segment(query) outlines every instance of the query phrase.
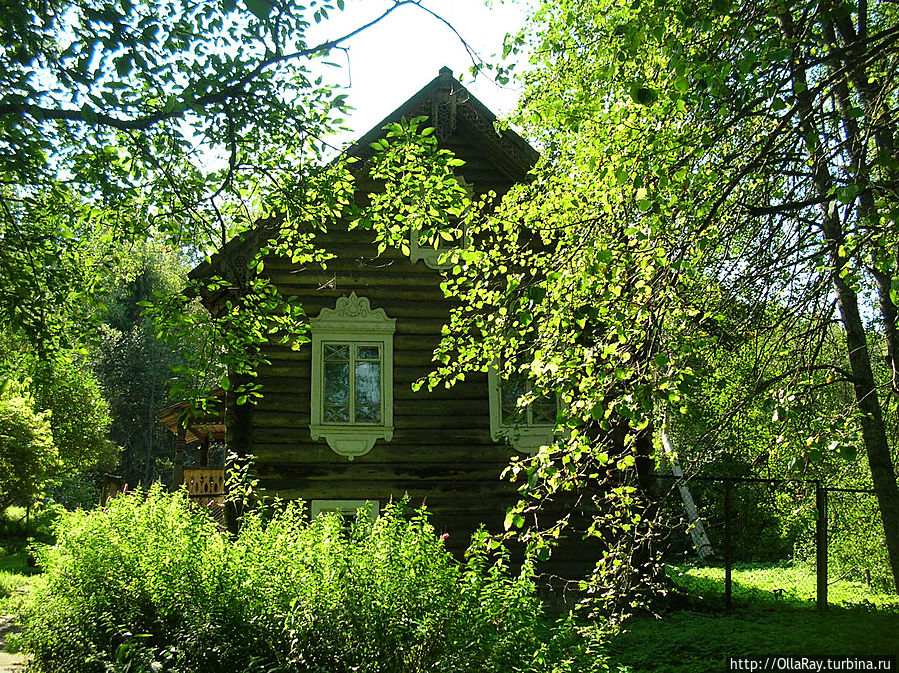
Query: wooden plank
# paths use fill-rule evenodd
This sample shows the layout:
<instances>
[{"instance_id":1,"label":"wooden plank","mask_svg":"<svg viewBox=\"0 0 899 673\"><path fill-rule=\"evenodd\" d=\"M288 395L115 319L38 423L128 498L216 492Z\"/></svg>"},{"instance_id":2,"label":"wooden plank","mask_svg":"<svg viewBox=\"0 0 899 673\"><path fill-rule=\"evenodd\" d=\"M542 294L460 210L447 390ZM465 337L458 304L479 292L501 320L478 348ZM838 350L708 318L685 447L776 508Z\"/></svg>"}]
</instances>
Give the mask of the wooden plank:
<instances>
[{"instance_id":1,"label":"wooden plank","mask_svg":"<svg viewBox=\"0 0 899 673\"><path fill-rule=\"evenodd\" d=\"M335 487L323 482L311 486L303 483L279 484L260 482L260 494L264 497L278 497L288 500L338 499L363 500L376 500L383 506L390 501L400 501L407 497L412 507L423 503L430 509L437 511L453 508L460 512L466 512L476 517L492 511L504 511L517 501L517 494L511 491L504 491L500 481L495 485L484 485L483 489L476 492L472 490L416 489L413 484L408 487L397 484L391 485L380 482L349 482ZM472 497L460 497L461 492L469 493Z\"/></svg>"},{"instance_id":2,"label":"wooden plank","mask_svg":"<svg viewBox=\"0 0 899 673\"><path fill-rule=\"evenodd\" d=\"M394 413L393 421L394 431L435 430L481 430L486 433L489 428L489 414L456 416L448 415L406 415ZM258 407L253 420L254 428L259 430L280 429L291 432L297 429L303 429L307 435L310 422L310 413L299 409L295 412L271 411ZM454 437L456 433L444 433L449 437Z\"/></svg>"},{"instance_id":3,"label":"wooden plank","mask_svg":"<svg viewBox=\"0 0 899 673\"><path fill-rule=\"evenodd\" d=\"M489 510L489 503L485 502L485 498L498 492L500 488L499 483L488 482L465 484L463 488L458 483L450 481L440 482L436 481L422 482L409 481L359 480L349 480L345 482L324 481L314 482L302 479L285 479L277 480L259 479L259 486L263 494L296 492L299 498L308 500L315 499L331 499L376 500L382 503L392 500L402 500L406 495L414 501L422 501L441 495L461 500L464 496L480 502L484 512Z\"/></svg>"},{"instance_id":4,"label":"wooden plank","mask_svg":"<svg viewBox=\"0 0 899 673\"><path fill-rule=\"evenodd\" d=\"M458 383L451 388L439 387L432 391L428 391L424 388L417 392L412 390L411 383L417 379L406 377L401 381L394 380L394 400L404 399L413 400L429 398L434 399L450 399L461 396L471 398L481 394L481 390L486 391L486 375L481 379L468 380ZM262 376L258 382L262 385L262 396L275 395L302 394L308 396L310 389L309 375L301 377L289 376Z\"/></svg>"},{"instance_id":5,"label":"wooden plank","mask_svg":"<svg viewBox=\"0 0 899 673\"><path fill-rule=\"evenodd\" d=\"M295 376L310 371L311 356L310 349L303 349L300 351L292 352L288 350L266 354L272 364L260 366L258 370L260 377L267 376ZM393 354L394 367L414 367L431 362L432 356L432 351L420 350L403 350L395 348Z\"/></svg>"},{"instance_id":6,"label":"wooden plank","mask_svg":"<svg viewBox=\"0 0 899 673\"><path fill-rule=\"evenodd\" d=\"M404 334L394 335L394 351L422 351L430 354L439 344L441 340L439 333L433 334ZM309 360L311 352L311 347L308 343L301 345L297 351L284 346L270 344L262 346L261 350L268 357L272 359L296 361L297 360Z\"/></svg>"},{"instance_id":7,"label":"wooden plank","mask_svg":"<svg viewBox=\"0 0 899 673\"><path fill-rule=\"evenodd\" d=\"M391 287L395 292L410 288L422 288L442 298L442 292L439 287L441 276L440 272L430 268L421 263L422 270L398 269L388 275L378 271L344 263L327 270L311 269L301 271L289 268L268 270L264 275L279 286L307 287L311 290L325 289L330 287L339 290L354 290L361 295L359 288L370 288Z\"/></svg>"},{"instance_id":8,"label":"wooden plank","mask_svg":"<svg viewBox=\"0 0 899 673\"><path fill-rule=\"evenodd\" d=\"M388 317L397 319L397 329L399 330L400 322L406 321L417 320L422 318L435 320L439 318L448 318L450 306L447 302L431 300L412 299L404 299L400 293L393 295L383 295L372 292L365 295L370 301L371 307L384 309ZM330 292L311 297L294 288L282 288L282 295L301 297L304 310L310 316L317 316L323 308L333 308L338 298L344 296L346 292ZM429 333L440 333L439 327Z\"/></svg>"},{"instance_id":9,"label":"wooden plank","mask_svg":"<svg viewBox=\"0 0 899 673\"><path fill-rule=\"evenodd\" d=\"M506 465L512 455L523 456L527 455L513 450L505 444L483 444L462 446L433 444L429 445L402 444L393 442L378 442L369 453L355 458L353 462L363 464L374 464L406 462L413 463L444 463L448 461L468 461L474 457L480 460L498 465ZM316 442L309 439L305 442L263 443L254 441L253 452L259 462L288 463L299 463L306 464L315 463L332 464L338 461L348 462L345 458L339 457L323 442Z\"/></svg>"},{"instance_id":10,"label":"wooden plank","mask_svg":"<svg viewBox=\"0 0 899 673\"><path fill-rule=\"evenodd\" d=\"M484 415L489 416L486 390L482 396L478 397L470 396L440 400L436 400L424 393L419 393L412 399L394 399L394 414L408 416L467 415ZM268 394L256 405L256 411L260 414L278 412L309 412L310 402L308 396L293 396L282 394Z\"/></svg>"},{"instance_id":11,"label":"wooden plank","mask_svg":"<svg viewBox=\"0 0 899 673\"><path fill-rule=\"evenodd\" d=\"M257 465L256 473L259 479L283 487L282 480L288 484L296 480L311 482L344 483L348 481L432 482L445 482L457 485L484 482L491 484L499 483L505 464L480 462L432 463L403 463L375 464L344 460L344 462L322 463L276 463L268 462Z\"/></svg>"},{"instance_id":12,"label":"wooden plank","mask_svg":"<svg viewBox=\"0 0 899 673\"><path fill-rule=\"evenodd\" d=\"M399 444L422 445L436 444L445 445L450 438L461 444L490 444L492 440L487 429L460 428L449 435L445 429L429 427L430 428L397 428L394 433L393 441ZM296 441L309 441L310 436L308 427L287 428L283 427L256 427L253 432L253 441L261 444Z\"/></svg>"}]
</instances>

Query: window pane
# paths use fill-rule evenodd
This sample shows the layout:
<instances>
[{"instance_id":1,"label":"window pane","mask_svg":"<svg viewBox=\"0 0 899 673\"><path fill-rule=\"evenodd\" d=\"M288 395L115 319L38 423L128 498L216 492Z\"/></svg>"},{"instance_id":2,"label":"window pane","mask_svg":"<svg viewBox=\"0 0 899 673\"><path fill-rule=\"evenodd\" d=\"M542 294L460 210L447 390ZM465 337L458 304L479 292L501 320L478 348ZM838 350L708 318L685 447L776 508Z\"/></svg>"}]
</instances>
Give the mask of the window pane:
<instances>
[{"instance_id":1,"label":"window pane","mask_svg":"<svg viewBox=\"0 0 899 673\"><path fill-rule=\"evenodd\" d=\"M557 414L557 407L555 399L551 396L543 396L535 398L530 407L533 425L555 425Z\"/></svg>"},{"instance_id":2,"label":"window pane","mask_svg":"<svg viewBox=\"0 0 899 673\"><path fill-rule=\"evenodd\" d=\"M355 366L355 423L381 423L381 366L379 362L356 361Z\"/></svg>"},{"instance_id":3,"label":"window pane","mask_svg":"<svg viewBox=\"0 0 899 673\"><path fill-rule=\"evenodd\" d=\"M349 374L350 368L348 362L332 361L325 361L324 366L324 394L323 423L346 423L350 422L349 403Z\"/></svg>"},{"instance_id":4,"label":"window pane","mask_svg":"<svg viewBox=\"0 0 899 673\"><path fill-rule=\"evenodd\" d=\"M501 386L501 410L502 424L507 425L513 425L521 423L524 420L522 416L522 411L518 406L518 400L525 392L524 381L504 381Z\"/></svg>"},{"instance_id":5,"label":"window pane","mask_svg":"<svg viewBox=\"0 0 899 673\"><path fill-rule=\"evenodd\" d=\"M356 356L357 360L374 361L380 360L380 348L376 345L367 345L363 346L358 346Z\"/></svg>"},{"instance_id":6,"label":"window pane","mask_svg":"<svg viewBox=\"0 0 899 673\"><path fill-rule=\"evenodd\" d=\"M323 359L326 361L349 361L349 345L345 344L323 344Z\"/></svg>"}]
</instances>

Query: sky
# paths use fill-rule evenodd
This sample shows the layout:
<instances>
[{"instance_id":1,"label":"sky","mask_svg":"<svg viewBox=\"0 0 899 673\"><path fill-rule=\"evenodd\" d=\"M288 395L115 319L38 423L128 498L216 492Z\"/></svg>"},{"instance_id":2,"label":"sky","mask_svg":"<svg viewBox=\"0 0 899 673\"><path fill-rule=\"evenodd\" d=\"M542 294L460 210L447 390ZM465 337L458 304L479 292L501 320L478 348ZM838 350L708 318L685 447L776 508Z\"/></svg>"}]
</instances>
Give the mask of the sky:
<instances>
[{"instance_id":1,"label":"sky","mask_svg":"<svg viewBox=\"0 0 899 673\"><path fill-rule=\"evenodd\" d=\"M330 81L344 84L349 104L356 108L349 120L352 131L345 140L354 140L370 129L436 76L441 67L448 66L471 92L500 117L515 110L520 92L514 83L504 87L495 84L489 74L472 80L469 71L472 61L459 39L448 26L419 8L411 5L399 8L383 21L348 41L347 55L334 51L330 60L342 66L336 73L333 69L327 74ZM490 8L481 0L424 0L424 5L451 23L458 33L486 60L501 52L503 39L507 32L515 32L523 24L526 10L523 2L494 2ZM311 29L307 39L317 42L345 33L381 12L394 3L382 0L347 0L344 12L329 13L329 19Z\"/></svg>"}]
</instances>

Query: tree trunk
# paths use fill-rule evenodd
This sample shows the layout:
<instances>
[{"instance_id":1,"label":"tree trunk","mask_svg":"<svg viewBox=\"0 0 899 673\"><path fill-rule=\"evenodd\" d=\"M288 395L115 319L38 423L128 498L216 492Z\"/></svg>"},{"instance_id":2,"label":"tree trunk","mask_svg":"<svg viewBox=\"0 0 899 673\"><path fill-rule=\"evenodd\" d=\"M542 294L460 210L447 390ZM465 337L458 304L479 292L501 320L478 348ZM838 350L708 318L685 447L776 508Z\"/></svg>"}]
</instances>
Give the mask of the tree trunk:
<instances>
[{"instance_id":1,"label":"tree trunk","mask_svg":"<svg viewBox=\"0 0 899 673\"><path fill-rule=\"evenodd\" d=\"M845 236L839 213L833 202L833 189L835 182L830 172L829 157L821 140L822 135L815 124L813 100L808 86L806 65L794 58L792 65L793 84L800 118L799 129L812 166L814 188L823 201L822 208L821 229L830 260L829 275L835 291L843 322L856 404L861 413L860 420L863 441L879 506L895 588L899 593L899 489L893 467L864 327L859 310L858 294L842 274L851 261L844 250ZM789 40L796 38L792 18L787 13L778 17L784 36Z\"/></svg>"}]
</instances>

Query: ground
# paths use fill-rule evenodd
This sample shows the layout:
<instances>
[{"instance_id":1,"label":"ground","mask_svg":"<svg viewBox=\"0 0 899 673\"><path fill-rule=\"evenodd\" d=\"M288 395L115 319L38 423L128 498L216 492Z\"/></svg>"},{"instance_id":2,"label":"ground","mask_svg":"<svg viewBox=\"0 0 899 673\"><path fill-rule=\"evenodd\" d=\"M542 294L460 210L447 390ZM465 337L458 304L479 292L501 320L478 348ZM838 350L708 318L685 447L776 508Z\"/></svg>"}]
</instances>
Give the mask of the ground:
<instances>
[{"instance_id":1,"label":"ground","mask_svg":"<svg viewBox=\"0 0 899 673\"><path fill-rule=\"evenodd\" d=\"M607 653L611 671L621 673L693 673L725 670L727 657L753 656L876 655L899 656L899 597L874 591L857 581L837 581L830 585L830 605L824 614L816 612L814 601L815 576L813 567L785 562L772 564L743 564L734 569L734 608L728 612L723 610L723 570L719 567L673 567L670 573L675 581L689 590L693 609L671 612L658 619L644 615L625 623L624 631L609 642Z\"/></svg>"},{"instance_id":2,"label":"ground","mask_svg":"<svg viewBox=\"0 0 899 673\"><path fill-rule=\"evenodd\" d=\"M18 632L18 627L15 622L15 618L8 614L0 614L0 673L17 673L23 671L26 662L26 658L21 652L7 652L8 638Z\"/></svg>"}]
</instances>

